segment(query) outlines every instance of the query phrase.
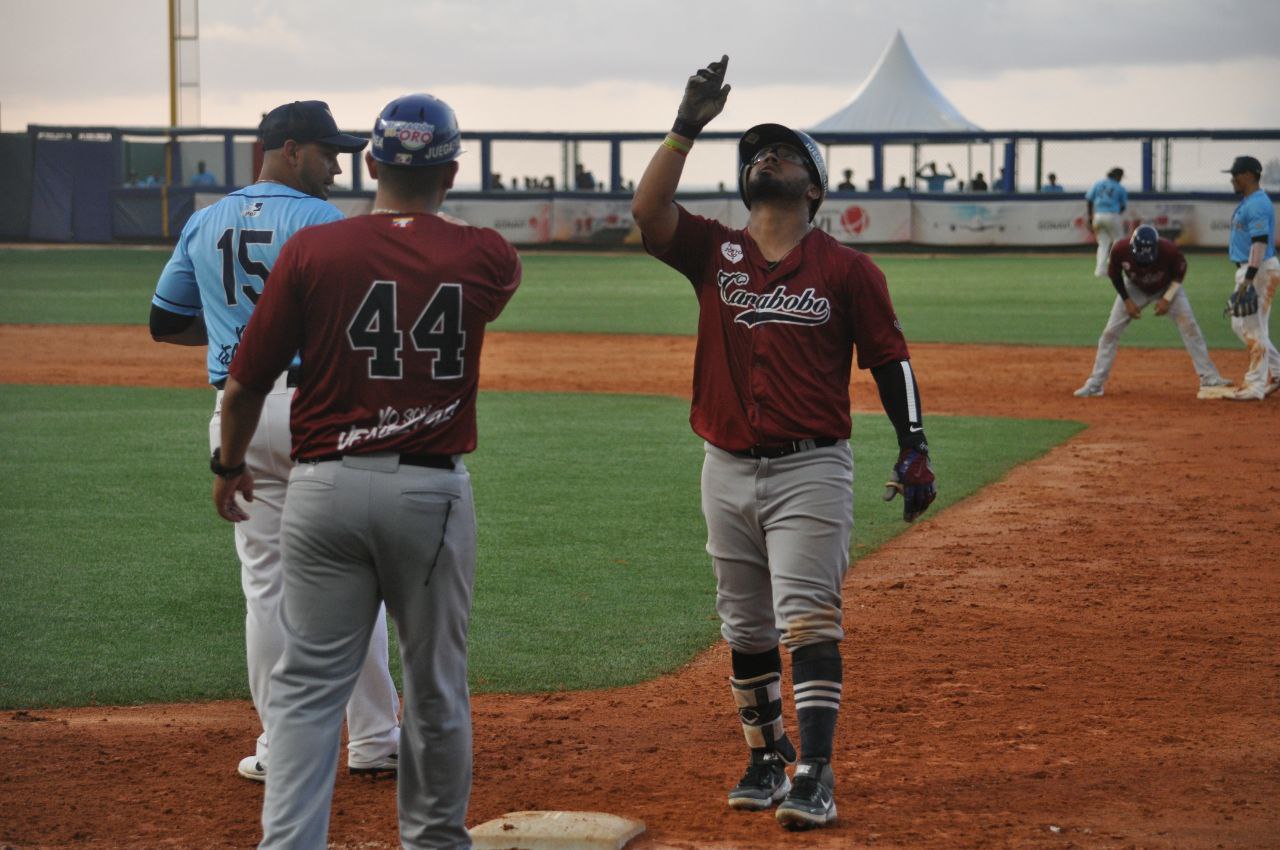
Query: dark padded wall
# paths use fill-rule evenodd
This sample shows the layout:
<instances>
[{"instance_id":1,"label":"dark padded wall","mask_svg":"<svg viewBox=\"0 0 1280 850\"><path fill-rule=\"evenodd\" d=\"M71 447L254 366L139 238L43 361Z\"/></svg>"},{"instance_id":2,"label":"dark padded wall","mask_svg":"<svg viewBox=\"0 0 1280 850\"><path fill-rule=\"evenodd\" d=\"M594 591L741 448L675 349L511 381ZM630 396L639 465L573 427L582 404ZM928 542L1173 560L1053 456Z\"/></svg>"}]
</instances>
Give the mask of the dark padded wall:
<instances>
[{"instance_id":1,"label":"dark padded wall","mask_svg":"<svg viewBox=\"0 0 1280 850\"><path fill-rule=\"evenodd\" d=\"M31 138L27 133L2 133L0 137L0 239L28 239L30 227L30 211L33 177L33 162Z\"/></svg>"}]
</instances>

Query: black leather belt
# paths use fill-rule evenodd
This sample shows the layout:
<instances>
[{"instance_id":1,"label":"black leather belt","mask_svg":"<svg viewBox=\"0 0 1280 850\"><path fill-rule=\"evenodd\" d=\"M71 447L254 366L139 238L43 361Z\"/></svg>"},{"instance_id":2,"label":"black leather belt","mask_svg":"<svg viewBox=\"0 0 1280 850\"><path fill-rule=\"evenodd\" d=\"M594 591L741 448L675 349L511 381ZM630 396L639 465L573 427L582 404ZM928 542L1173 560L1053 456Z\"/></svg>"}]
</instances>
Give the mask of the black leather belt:
<instances>
[{"instance_id":1,"label":"black leather belt","mask_svg":"<svg viewBox=\"0 0 1280 850\"><path fill-rule=\"evenodd\" d=\"M454 457L450 455L443 455L423 454L413 455L401 454L399 458L399 464L408 466L433 468L447 470L455 469ZM345 456L339 453L308 458L297 458L298 463L314 464L340 460Z\"/></svg>"},{"instance_id":2,"label":"black leather belt","mask_svg":"<svg viewBox=\"0 0 1280 850\"><path fill-rule=\"evenodd\" d=\"M760 459L774 459L817 448L829 447L835 445L838 441L833 438L820 438L773 444L760 444L744 450L729 451L737 457Z\"/></svg>"},{"instance_id":3,"label":"black leather belt","mask_svg":"<svg viewBox=\"0 0 1280 850\"><path fill-rule=\"evenodd\" d=\"M286 377L286 386L289 388L295 388L299 385L300 369L291 367L287 372ZM217 390L225 390L227 380L225 379L212 384L213 388Z\"/></svg>"}]
</instances>

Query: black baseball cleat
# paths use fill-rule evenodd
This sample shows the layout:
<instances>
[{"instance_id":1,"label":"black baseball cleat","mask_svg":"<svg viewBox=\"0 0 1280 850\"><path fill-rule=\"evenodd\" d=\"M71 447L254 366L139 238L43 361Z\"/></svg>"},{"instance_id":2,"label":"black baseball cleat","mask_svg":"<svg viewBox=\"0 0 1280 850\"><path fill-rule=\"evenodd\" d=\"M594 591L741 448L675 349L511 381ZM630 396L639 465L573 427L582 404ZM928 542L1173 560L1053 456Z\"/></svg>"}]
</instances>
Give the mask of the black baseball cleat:
<instances>
[{"instance_id":1,"label":"black baseball cleat","mask_svg":"<svg viewBox=\"0 0 1280 850\"><path fill-rule=\"evenodd\" d=\"M792 786L785 772L785 762L782 755L773 751L753 750L748 767L740 781L728 794L728 806L739 810L758 811L767 809L782 799Z\"/></svg>"},{"instance_id":2,"label":"black baseball cleat","mask_svg":"<svg viewBox=\"0 0 1280 850\"><path fill-rule=\"evenodd\" d=\"M825 826L835 821L837 813L833 795L834 785L834 774L827 759L808 759L798 762L794 772L794 782L790 791L776 809L776 817L780 824L789 830L798 831Z\"/></svg>"},{"instance_id":3,"label":"black baseball cleat","mask_svg":"<svg viewBox=\"0 0 1280 850\"><path fill-rule=\"evenodd\" d=\"M398 773L398 753L392 753L368 763L360 763L349 761L348 766L350 774L376 779L385 774L395 778Z\"/></svg>"}]
</instances>

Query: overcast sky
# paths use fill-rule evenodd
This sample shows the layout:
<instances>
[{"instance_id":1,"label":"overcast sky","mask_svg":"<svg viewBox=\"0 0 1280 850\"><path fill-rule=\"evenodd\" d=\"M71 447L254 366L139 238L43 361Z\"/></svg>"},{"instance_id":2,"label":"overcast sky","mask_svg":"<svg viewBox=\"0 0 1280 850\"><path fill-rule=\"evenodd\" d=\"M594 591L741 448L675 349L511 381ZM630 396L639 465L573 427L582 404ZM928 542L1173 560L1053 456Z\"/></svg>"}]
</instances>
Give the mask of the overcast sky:
<instances>
[{"instance_id":1,"label":"overcast sky","mask_svg":"<svg viewBox=\"0 0 1280 850\"><path fill-rule=\"evenodd\" d=\"M328 100L343 127L363 129L385 101L406 91L427 90L452 102L465 129L666 129L688 73L724 52L731 56L729 79L735 90L718 128L741 129L763 119L810 125L834 111L853 93L898 28L933 81L971 121L990 129L1090 129L1111 127L1279 127L1280 3L1270 0L971 0L962 4L951 0L642 0L365 0L355 3L314 0L204 0L199 11L201 122L208 126L255 126L261 112L286 100L316 97ZM168 119L166 0L0 0L0 129L23 130L28 123L164 125Z\"/></svg>"}]
</instances>

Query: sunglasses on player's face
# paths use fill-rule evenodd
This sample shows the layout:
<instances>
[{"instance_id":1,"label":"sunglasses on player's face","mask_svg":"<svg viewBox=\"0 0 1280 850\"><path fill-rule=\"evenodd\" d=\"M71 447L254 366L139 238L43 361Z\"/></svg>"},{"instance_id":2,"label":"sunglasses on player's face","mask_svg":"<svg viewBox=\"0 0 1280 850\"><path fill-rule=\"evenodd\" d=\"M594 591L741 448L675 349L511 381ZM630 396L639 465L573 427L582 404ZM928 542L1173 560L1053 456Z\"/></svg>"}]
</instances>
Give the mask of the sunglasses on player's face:
<instances>
[{"instance_id":1,"label":"sunglasses on player's face","mask_svg":"<svg viewBox=\"0 0 1280 850\"><path fill-rule=\"evenodd\" d=\"M751 161L750 165L758 164L771 154L778 160L804 166L807 160L804 154L796 148L785 144L779 143L766 146L758 151Z\"/></svg>"}]
</instances>

